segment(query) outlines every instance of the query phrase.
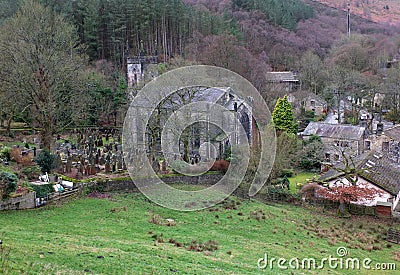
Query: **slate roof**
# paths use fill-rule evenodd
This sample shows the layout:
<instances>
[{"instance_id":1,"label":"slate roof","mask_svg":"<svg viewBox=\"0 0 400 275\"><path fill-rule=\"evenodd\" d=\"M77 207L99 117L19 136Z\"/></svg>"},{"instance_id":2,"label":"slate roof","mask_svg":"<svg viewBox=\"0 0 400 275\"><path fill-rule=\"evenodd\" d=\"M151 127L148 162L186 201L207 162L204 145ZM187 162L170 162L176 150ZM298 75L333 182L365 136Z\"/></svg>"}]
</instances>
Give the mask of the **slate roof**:
<instances>
[{"instance_id":1,"label":"slate roof","mask_svg":"<svg viewBox=\"0 0 400 275\"><path fill-rule=\"evenodd\" d=\"M397 195L400 190L400 166L392 161L386 156L375 152L370 152L370 153L361 155L354 159L354 165L360 172L359 176L370 182L375 185L385 190L393 195ZM320 177L320 181L329 181L340 177L345 174L342 172L338 172L335 168L331 168L327 173ZM344 164L342 162L334 167L340 168L344 168Z\"/></svg>"},{"instance_id":2,"label":"slate roof","mask_svg":"<svg viewBox=\"0 0 400 275\"><path fill-rule=\"evenodd\" d=\"M271 82L299 82L299 81L294 73L290 71L285 71L283 72L267 72L266 75L267 80Z\"/></svg>"},{"instance_id":3,"label":"slate roof","mask_svg":"<svg viewBox=\"0 0 400 275\"><path fill-rule=\"evenodd\" d=\"M318 104L322 105L326 105L327 103L324 99L317 95L313 93L309 93L304 99L304 101L309 101L313 100Z\"/></svg>"},{"instance_id":4,"label":"slate roof","mask_svg":"<svg viewBox=\"0 0 400 275\"><path fill-rule=\"evenodd\" d=\"M400 141L400 125L397 125L385 130L384 129L384 134L389 137L396 141Z\"/></svg>"},{"instance_id":5,"label":"slate roof","mask_svg":"<svg viewBox=\"0 0 400 275\"><path fill-rule=\"evenodd\" d=\"M222 97L226 94L225 93L229 91L229 88L219 88L215 87L207 88L202 87L204 88L199 88L192 96L194 97L189 101L193 103L196 102L204 101L211 102L215 103L216 102ZM178 106L182 106L183 104L181 101L180 96L173 94L170 98L170 99L165 101L162 103L162 107L166 109L171 109L172 107L172 103Z\"/></svg>"},{"instance_id":6,"label":"slate roof","mask_svg":"<svg viewBox=\"0 0 400 275\"><path fill-rule=\"evenodd\" d=\"M336 124L331 124L319 122L310 122L309 124L303 132L303 136L307 136L316 135L327 138L332 138L344 140L360 140L365 134L366 127L363 127L350 125Z\"/></svg>"}]
</instances>

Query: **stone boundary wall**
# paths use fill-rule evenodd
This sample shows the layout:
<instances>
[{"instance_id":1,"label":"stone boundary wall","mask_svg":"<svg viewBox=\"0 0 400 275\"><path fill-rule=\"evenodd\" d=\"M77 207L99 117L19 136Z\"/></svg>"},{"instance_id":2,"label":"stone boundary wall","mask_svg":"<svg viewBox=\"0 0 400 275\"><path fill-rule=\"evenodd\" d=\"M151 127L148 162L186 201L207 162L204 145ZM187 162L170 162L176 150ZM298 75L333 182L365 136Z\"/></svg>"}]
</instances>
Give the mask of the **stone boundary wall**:
<instances>
[{"instance_id":1,"label":"stone boundary wall","mask_svg":"<svg viewBox=\"0 0 400 275\"><path fill-rule=\"evenodd\" d=\"M30 209L35 208L35 206L36 192L30 192L26 194L25 195L9 199L4 201L0 201L0 210L17 210Z\"/></svg>"},{"instance_id":2,"label":"stone boundary wall","mask_svg":"<svg viewBox=\"0 0 400 275\"><path fill-rule=\"evenodd\" d=\"M222 174L205 174L198 176L194 177L182 175L164 177L160 179L168 184L175 183L180 183L196 185L212 185L219 181L224 175ZM95 183L88 183L86 186L90 188L98 189L98 191L106 192L127 190L125 191L139 191L132 180L111 180L106 181L99 181Z\"/></svg>"},{"instance_id":3,"label":"stone boundary wall","mask_svg":"<svg viewBox=\"0 0 400 275\"><path fill-rule=\"evenodd\" d=\"M58 201L66 198L73 194L80 189L88 188L102 192L123 191L132 191L137 192L138 190L133 181L129 179L124 180L119 180L99 181L84 183L79 183L73 188L77 191L68 191L64 194L57 194L53 193L48 195L46 198L46 204L56 200ZM196 185L212 185L219 181L223 176L223 174L206 174L193 177L183 175L169 176L163 177L162 180L168 184L175 183L180 183ZM36 207L36 192L29 192L31 193L4 201L0 201L0 210L14 210L31 209Z\"/></svg>"}]
</instances>

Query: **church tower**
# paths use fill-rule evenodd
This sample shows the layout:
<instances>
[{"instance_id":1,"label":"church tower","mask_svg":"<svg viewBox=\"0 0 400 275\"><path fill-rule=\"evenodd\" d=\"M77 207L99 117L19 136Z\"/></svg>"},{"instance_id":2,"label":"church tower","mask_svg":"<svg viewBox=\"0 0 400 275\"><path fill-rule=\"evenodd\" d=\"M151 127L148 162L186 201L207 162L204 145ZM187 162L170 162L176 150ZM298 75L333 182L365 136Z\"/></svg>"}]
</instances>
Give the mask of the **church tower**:
<instances>
[{"instance_id":1,"label":"church tower","mask_svg":"<svg viewBox=\"0 0 400 275\"><path fill-rule=\"evenodd\" d=\"M158 59L157 42L155 45L155 51L153 55L146 55L142 40L141 47L139 55L133 56L128 55L127 60L127 79L128 89L132 90L136 89L137 90L143 87L146 82L157 76L156 71L151 65L158 64Z\"/></svg>"}]
</instances>

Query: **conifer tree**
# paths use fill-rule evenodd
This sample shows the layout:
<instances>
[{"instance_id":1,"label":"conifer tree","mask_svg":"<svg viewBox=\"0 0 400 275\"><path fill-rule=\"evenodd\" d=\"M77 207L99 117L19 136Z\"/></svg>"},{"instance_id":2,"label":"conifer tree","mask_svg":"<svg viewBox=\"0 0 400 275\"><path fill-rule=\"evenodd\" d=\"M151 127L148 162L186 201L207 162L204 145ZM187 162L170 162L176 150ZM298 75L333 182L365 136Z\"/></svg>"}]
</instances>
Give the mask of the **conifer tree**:
<instances>
[{"instance_id":1,"label":"conifer tree","mask_svg":"<svg viewBox=\"0 0 400 275\"><path fill-rule=\"evenodd\" d=\"M294 115L291 104L290 103L286 94L283 98L279 98L275 106L274 110L272 114L273 120L275 127L278 132L278 133L284 131L288 133L297 134L298 127L297 123L295 123L294 119Z\"/></svg>"}]
</instances>

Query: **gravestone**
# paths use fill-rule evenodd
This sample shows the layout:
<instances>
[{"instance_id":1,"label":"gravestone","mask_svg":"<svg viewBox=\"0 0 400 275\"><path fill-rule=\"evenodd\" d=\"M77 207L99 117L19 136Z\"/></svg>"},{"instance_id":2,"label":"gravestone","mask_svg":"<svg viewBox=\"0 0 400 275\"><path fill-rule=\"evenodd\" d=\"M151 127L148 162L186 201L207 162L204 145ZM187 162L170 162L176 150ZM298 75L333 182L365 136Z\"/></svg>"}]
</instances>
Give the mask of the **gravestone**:
<instances>
[{"instance_id":1,"label":"gravestone","mask_svg":"<svg viewBox=\"0 0 400 275\"><path fill-rule=\"evenodd\" d=\"M99 160L99 165L105 165L105 159L102 155Z\"/></svg>"},{"instance_id":2,"label":"gravestone","mask_svg":"<svg viewBox=\"0 0 400 275\"><path fill-rule=\"evenodd\" d=\"M72 161L73 162L77 162L78 160L78 155L76 153L72 153L71 157Z\"/></svg>"},{"instance_id":3,"label":"gravestone","mask_svg":"<svg viewBox=\"0 0 400 275\"><path fill-rule=\"evenodd\" d=\"M93 151L94 145L93 137L91 136L89 136L88 143L88 148L90 153Z\"/></svg>"},{"instance_id":4,"label":"gravestone","mask_svg":"<svg viewBox=\"0 0 400 275\"><path fill-rule=\"evenodd\" d=\"M60 172L61 173L63 173L64 172L63 165L63 164L60 153L58 152L57 151L56 160L56 170Z\"/></svg>"},{"instance_id":5,"label":"gravestone","mask_svg":"<svg viewBox=\"0 0 400 275\"><path fill-rule=\"evenodd\" d=\"M126 163L124 158L122 158L122 164L123 166L122 168L125 172L127 169Z\"/></svg>"},{"instance_id":6,"label":"gravestone","mask_svg":"<svg viewBox=\"0 0 400 275\"><path fill-rule=\"evenodd\" d=\"M77 168L76 178L79 179L81 179L83 176L83 167L79 161L76 166Z\"/></svg>"},{"instance_id":7,"label":"gravestone","mask_svg":"<svg viewBox=\"0 0 400 275\"><path fill-rule=\"evenodd\" d=\"M86 163L85 164L85 175L88 176L90 175L90 164Z\"/></svg>"},{"instance_id":8,"label":"gravestone","mask_svg":"<svg viewBox=\"0 0 400 275\"><path fill-rule=\"evenodd\" d=\"M98 165L99 163L99 158L100 158L98 153L96 153L94 159L94 164Z\"/></svg>"},{"instance_id":9,"label":"gravestone","mask_svg":"<svg viewBox=\"0 0 400 275\"><path fill-rule=\"evenodd\" d=\"M153 171L156 173L160 172L158 171L160 170L158 161L154 158L153 157L152 165Z\"/></svg>"},{"instance_id":10,"label":"gravestone","mask_svg":"<svg viewBox=\"0 0 400 275\"><path fill-rule=\"evenodd\" d=\"M94 158L92 151L91 153L90 151L88 159L89 163L90 164L94 164L95 160L95 156Z\"/></svg>"},{"instance_id":11,"label":"gravestone","mask_svg":"<svg viewBox=\"0 0 400 275\"><path fill-rule=\"evenodd\" d=\"M96 169L96 165L92 163L90 166L90 175L96 175L96 171L97 173Z\"/></svg>"},{"instance_id":12,"label":"gravestone","mask_svg":"<svg viewBox=\"0 0 400 275\"><path fill-rule=\"evenodd\" d=\"M105 165L105 173L110 173L111 171L110 161L107 159L106 158Z\"/></svg>"},{"instance_id":13,"label":"gravestone","mask_svg":"<svg viewBox=\"0 0 400 275\"><path fill-rule=\"evenodd\" d=\"M117 159L118 163L117 168L119 171L123 169L123 161L122 154L119 152Z\"/></svg>"},{"instance_id":14,"label":"gravestone","mask_svg":"<svg viewBox=\"0 0 400 275\"><path fill-rule=\"evenodd\" d=\"M111 165L112 171L113 173L116 172L117 156L114 154L113 153Z\"/></svg>"},{"instance_id":15,"label":"gravestone","mask_svg":"<svg viewBox=\"0 0 400 275\"><path fill-rule=\"evenodd\" d=\"M101 134L99 141L98 142L98 147L103 147L103 138Z\"/></svg>"},{"instance_id":16,"label":"gravestone","mask_svg":"<svg viewBox=\"0 0 400 275\"><path fill-rule=\"evenodd\" d=\"M71 156L69 156L67 157L66 168L66 173L70 173L71 172L72 164Z\"/></svg>"}]
</instances>

